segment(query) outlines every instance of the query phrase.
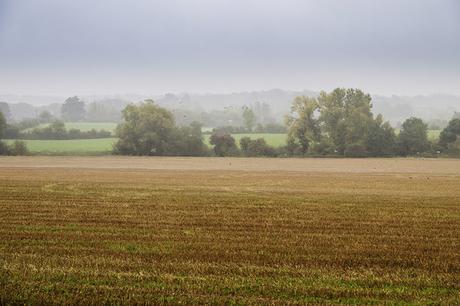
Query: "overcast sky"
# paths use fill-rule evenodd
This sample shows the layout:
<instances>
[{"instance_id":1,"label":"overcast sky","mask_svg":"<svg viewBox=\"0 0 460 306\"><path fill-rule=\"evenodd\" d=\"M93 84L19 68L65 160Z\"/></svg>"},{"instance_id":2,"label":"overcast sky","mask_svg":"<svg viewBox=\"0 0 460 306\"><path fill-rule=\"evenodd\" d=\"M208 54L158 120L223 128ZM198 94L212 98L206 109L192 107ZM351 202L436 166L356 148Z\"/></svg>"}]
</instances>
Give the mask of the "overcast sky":
<instances>
[{"instance_id":1,"label":"overcast sky","mask_svg":"<svg viewBox=\"0 0 460 306\"><path fill-rule=\"evenodd\" d=\"M460 0L450 0L234 0L0 0L0 93L52 95L135 93L146 94L159 94L167 92L228 92L277 88L290 89L330 90L335 87L358 87L375 94L416 94L441 93L460 94Z\"/></svg>"}]
</instances>

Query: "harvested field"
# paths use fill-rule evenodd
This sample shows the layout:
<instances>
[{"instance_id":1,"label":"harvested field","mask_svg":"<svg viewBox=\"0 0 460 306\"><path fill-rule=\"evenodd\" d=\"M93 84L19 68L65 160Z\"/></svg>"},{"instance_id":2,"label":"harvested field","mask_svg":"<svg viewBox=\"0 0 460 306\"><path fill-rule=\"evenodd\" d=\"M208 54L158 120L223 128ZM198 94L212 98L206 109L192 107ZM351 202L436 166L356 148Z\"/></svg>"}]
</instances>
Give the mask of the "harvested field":
<instances>
[{"instance_id":1,"label":"harvested field","mask_svg":"<svg viewBox=\"0 0 460 306\"><path fill-rule=\"evenodd\" d=\"M374 158L361 159L331 158L238 158L184 157L127 157L115 156L85 157L71 156L59 157L55 156L5 157L0 156L0 167L39 168L75 168L98 169L128 169L151 170L179 170L184 171L195 170L206 171L210 170L261 171L317 172L360 173L395 173L415 173L439 175L460 175L460 159L446 159L388 158L384 159Z\"/></svg>"},{"instance_id":2,"label":"harvested field","mask_svg":"<svg viewBox=\"0 0 460 306\"><path fill-rule=\"evenodd\" d=\"M55 304L111 304L146 303L227 304L384 303L433 303L454 304L460 300L460 164L458 160L382 159L268 159L140 158L98 157L92 158L10 157L0 159L0 303Z\"/></svg>"}]
</instances>

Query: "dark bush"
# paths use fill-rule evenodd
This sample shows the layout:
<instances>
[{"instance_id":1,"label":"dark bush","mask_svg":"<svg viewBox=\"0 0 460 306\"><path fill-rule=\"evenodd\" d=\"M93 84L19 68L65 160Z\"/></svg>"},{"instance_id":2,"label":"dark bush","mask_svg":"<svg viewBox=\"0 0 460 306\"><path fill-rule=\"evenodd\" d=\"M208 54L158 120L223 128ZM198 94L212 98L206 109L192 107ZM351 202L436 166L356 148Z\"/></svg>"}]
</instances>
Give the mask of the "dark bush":
<instances>
[{"instance_id":1,"label":"dark bush","mask_svg":"<svg viewBox=\"0 0 460 306\"><path fill-rule=\"evenodd\" d=\"M244 137L240 139L240 144L241 150L244 156L250 157L263 156L273 157L277 155L277 153L275 149L267 144L265 140L266 139L260 138L253 140L252 140L248 137Z\"/></svg>"},{"instance_id":2,"label":"dark bush","mask_svg":"<svg viewBox=\"0 0 460 306\"><path fill-rule=\"evenodd\" d=\"M216 155L221 157L226 156L235 156L239 155L239 151L234 139L230 134L226 133L213 133L210 138L210 143L215 146L214 147L214 152Z\"/></svg>"},{"instance_id":3,"label":"dark bush","mask_svg":"<svg viewBox=\"0 0 460 306\"><path fill-rule=\"evenodd\" d=\"M9 149L6 143L2 141L0 141L0 155L8 155L9 153Z\"/></svg>"},{"instance_id":4,"label":"dark bush","mask_svg":"<svg viewBox=\"0 0 460 306\"><path fill-rule=\"evenodd\" d=\"M365 145L357 143L353 144L351 144L346 146L345 150L344 155L348 157L366 157L368 154L367 150Z\"/></svg>"},{"instance_id":5,"label":"dark bush","mask_svg":"<svg viewBox=\"0 0 460 306\"><path fill-rule=\"evenodd\" d=\"M16 140L10 145L8 149L9 151L9 155L19 156L22 155L28 155L29 153L28 149L25 142L24 141Z\"/></svg>"}]
</instances>

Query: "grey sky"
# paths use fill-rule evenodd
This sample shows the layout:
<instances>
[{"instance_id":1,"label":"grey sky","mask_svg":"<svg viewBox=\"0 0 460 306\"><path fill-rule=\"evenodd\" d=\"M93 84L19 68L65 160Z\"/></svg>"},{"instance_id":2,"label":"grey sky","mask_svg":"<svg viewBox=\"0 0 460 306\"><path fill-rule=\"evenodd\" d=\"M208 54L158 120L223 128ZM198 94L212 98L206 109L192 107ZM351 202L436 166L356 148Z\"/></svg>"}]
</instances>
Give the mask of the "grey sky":
<instances>
[{"instance_id":1,"label":"grey sky","mask_svg":"<svg viewBox=\"0 0 460 306\"><path fill-rule=\"evenodd\" d=\"M344 86L360 87L372 93L385 94L422 94L438 92L460 94L460 1L454 0L278 0L167 0L163 1L131 0L0 0L0 93L35 94L106 94L132 92L152 94L187 91L196 92L223 92L277 88L318 90Z\"/></svg>"}]
</instances>

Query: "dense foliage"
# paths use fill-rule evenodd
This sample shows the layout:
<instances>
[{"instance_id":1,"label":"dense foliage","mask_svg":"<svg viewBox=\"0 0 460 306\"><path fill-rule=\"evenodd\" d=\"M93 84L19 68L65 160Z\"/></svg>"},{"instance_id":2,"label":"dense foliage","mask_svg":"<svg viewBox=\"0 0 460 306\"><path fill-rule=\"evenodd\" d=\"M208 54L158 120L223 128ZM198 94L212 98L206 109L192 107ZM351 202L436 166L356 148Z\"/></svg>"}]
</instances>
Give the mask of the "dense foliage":
<instances>
[{"instance_id":1,"label":"dense foliage","mask_svg":"<svg viewBox=\"0 0 460 306\"><path fill-rule=\"evenodd\" d=\"M371 96L358 89L346 89L338 88L330 93L322 92L317 98L309 97L298 97L294 100L290 114L286 119L288 130L287 152L292 155L303 155L307 154L322 155L332 155L356 157L377 156L410 155L427 151L430 147L427 137L427 125L419 118L410 118L403 123L401 132L397 138L395 132L388 122L384 122L383 117L379 115L374 117L372 110Z\"/></svg>"},{"instance_id":2,"label":"dense foliage","mask_svg":"<svg viewBox=\"0 0 460 306\"><path fill-rule=\"evenodd\" d=\"M208 153L206 145L204 144L200 124L194 123L188 127L177 127L172 113L164 108L158 106L151 100L147 100L139 105L130 104L122 112L123 118L123 122L117 126L116 134L119 139L114 148L114 154L133 155L169 155L202 156Z\"/></svg>"},{"instance_id":3,"label":"dense foliage","mask_svg":"<svg viewBox=\"0 0 460 306\"><path fill-rule=\"evenodd\" d=\"M221 156L219 157L228 156L235 156L239 155L239 150L236 144L235 140L230 134L226 133L213 133L210 138L210 144L214 146L213 150L216 156Z\"/></svg>"},{"instance_id":4,"label":"dense foliage","mask_svg":"<svg viewBox=\"0 0 460 306\"><path fill-rule=\"evenodd\" d=\"M253 140L248 137L244 137L240 139L240 147L242 152L244 156L250 157L261 156L273 157L277 155L276 149L270 146L266 143L265 139L261 138L260 138Z\"/></svg>"},{"instance_id":5,"label":"dense foliage","mask_svg":"<svg viewBox=\"0 0 460 306\"><path fill-rule=\"evenodd\" d=\"M200 156L212 154L219 156L339 156L358 157L411 156L415 155L432 156L443 154L452 156L460 153L460 119L457 113L442 132L437 143L432 138L428 139L428 125L419 118L412 117L406 120L397 132L380 114L374 116L371 96L358 89L338 88L329 93L322 91L318 97L299 96L295 98L284 124L274 123L269 105L265 103L255 102L250 106L238 107L225 107L221 113L208 113L183 109L174 109L170 111L155 104L150 99L140 105L129 105L122 111L123 123L118 126L117 133L119 140L112 151L117 154L146 155L171 155ZM64 123L56 120L50 111L43 110L37 117L16 122L8 120L4 114L0 121L0 137L11 139L50 140L112 138L111 132L95 129L83 132L77 129L66 129ZM104 101L89 103L85 111L85 103L77 97L69 97L61 107L62 118L73 121L119 121L120 117L118 110L126 104L122 103L116 107L112 106ZM238 144L231 134L261 133L282 134L284 145L277 143L276 148L269 146L266 142L269 136L257 139L243 138ZM223 123L228 124L211 129L206 128L207 133L212 133L210 140L212 151L204 144L201 125L196 122ZM0 101L0 110L9 113L9 104ZM207 115L212 115L214 121L208 121ZM234 135L237 139L247 135Z\"/></svg>"},{"instance_id":6,"label":"dense foliage","mask_svg":"<svg viewBox=\"0 0 460 306\"><path fill-rule=\"evenodd\" d=\"M451 153L460 153L460 118L455 117L449 122L447 127L441 132L439 140L439 144L442 149L446 150Z\"/></svg>"},{"instance_id":7,"label":"dense foliage","mask_svg":"<svg viewBox=\"0 0 460 306\"><path fill-rule=\"evenodd\" d=\"M430 144L427 136L428 128L427 124L418 118L412 117L403 122L401 130L398 136L398 147L400 155L412 155L421 153L426 151L430 148Z\"/></svg>"}]
</instances>

